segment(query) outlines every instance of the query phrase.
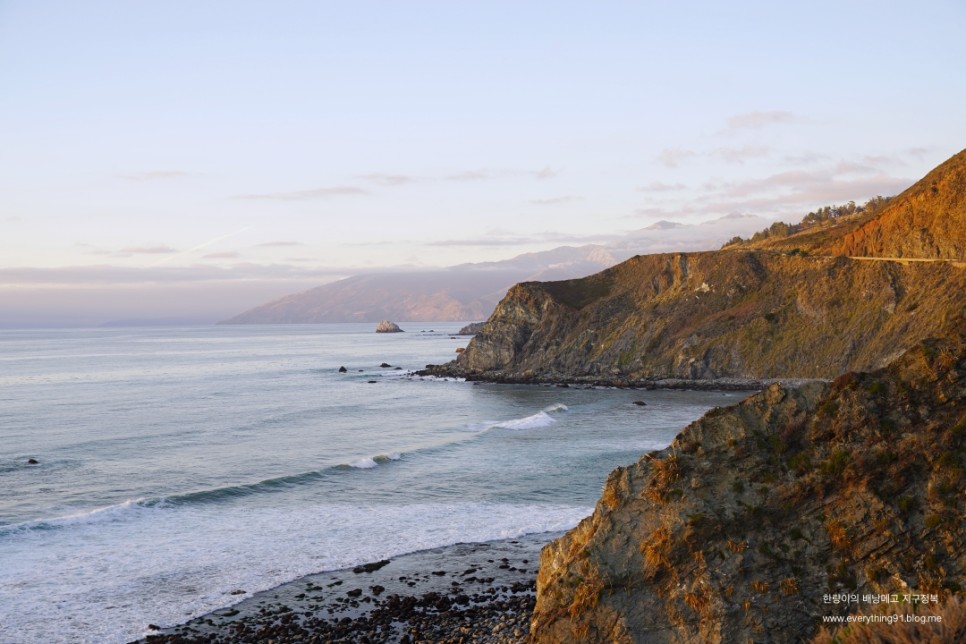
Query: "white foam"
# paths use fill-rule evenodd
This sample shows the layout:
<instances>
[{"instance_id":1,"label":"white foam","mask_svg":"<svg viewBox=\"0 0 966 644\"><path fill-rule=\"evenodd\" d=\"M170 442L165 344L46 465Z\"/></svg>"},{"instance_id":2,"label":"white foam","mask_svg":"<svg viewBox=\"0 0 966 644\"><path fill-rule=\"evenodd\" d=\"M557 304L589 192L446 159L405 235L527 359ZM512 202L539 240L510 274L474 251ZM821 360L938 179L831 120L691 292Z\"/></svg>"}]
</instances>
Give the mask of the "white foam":
<instances>
[{"instance_id":1,"label":"white foam","mask_svg":"<svg viewBox=\"0 0 966 644\"><path fill-rule=\"evenodd\" d=\"M124 643L141 637L148 622L170 626L243 599L229 594L235 589L257 592L317 571L339 569L400 554L457 543L519 537L524 534L568 529L593 510L586 507L467 503L356 506L348 504L291 507L285 504L152 507L126 521L92 524L79 523L66 530L31 531L8 535L0 542L0 622L9 641Z\"/></svg>"},{"instance_id":2,"label":"white foam","mask_svg":"<svg viewBox=\"0 0 966 644\"><path fill-rule=\"evenodd\" d=\"M372 458L367 457L358 460L350 464L350 467L362 469L369 469L377 467L378 463Z\"/></svg>"},{"instance_id":3,"label":"white foam","mask_svg":"<svg viewBox=\"0 0 966 644\"><path fill-rule=\"evenodd\" d=\"M44 527L65 527L74 525L95 524L120 521L130 518L134 514L151 510L146 504L147 499L139 498L125 501L121 503L72 513L48 519L40 519L22 522L0 527L0 535Z\"/></svg>"},{"instance_id":4,"label":"white foam","mask_svg":"<svg viewBox=\"0 0 966 644\"><path fill-rule=\"evenodd\" d=\"M569 407L562 403L555 403L546 407L542 410L549 413L551 412L560 411L568 411Z\"/></svg>"},{"instance_id":5,"label":"white foam","mask_svg":"<svg viewBox=\"0 0 966 644\"><path fill-rule=\"evenodd\" d=\"M518 430L524 430L545 427L553 424L558 421L544 411L538 413L522 418L493 423L490 427Z\"/></svg>"}]
</instances>

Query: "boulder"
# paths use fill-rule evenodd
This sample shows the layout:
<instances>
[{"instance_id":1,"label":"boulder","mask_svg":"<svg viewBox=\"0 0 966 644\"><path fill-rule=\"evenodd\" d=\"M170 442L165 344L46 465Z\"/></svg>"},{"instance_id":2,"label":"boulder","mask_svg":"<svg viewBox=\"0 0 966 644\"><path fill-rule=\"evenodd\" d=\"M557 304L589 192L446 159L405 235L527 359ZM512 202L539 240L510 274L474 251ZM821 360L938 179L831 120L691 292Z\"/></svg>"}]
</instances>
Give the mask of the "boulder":
<instances>
[{"instance_id":1,"label":"boulder","mask_svg":"<svg viewBox=\"0 0 966 644\"><path fill-rule=\"evenodd\" d=\"M393 322L387 320L383 320L377 324L376 329L376 333L398 333L403 331L400 327Z\"/></svg>"}]
</instances>

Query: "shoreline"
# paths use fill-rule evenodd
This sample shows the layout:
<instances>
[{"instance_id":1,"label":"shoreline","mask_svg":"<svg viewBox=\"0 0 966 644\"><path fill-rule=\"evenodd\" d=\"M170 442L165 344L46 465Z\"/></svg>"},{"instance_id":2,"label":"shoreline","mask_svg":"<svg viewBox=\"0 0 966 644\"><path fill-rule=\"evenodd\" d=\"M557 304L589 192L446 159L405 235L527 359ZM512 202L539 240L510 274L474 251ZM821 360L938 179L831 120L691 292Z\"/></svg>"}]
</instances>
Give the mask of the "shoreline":
<instances>
[{"instance_id":1,"label":"shoreline","mask_svg":"<svg viewBox=\"0 0 966 644\"><path fill-rule=\"evenodd\" d=\"M535 601L535 584L541 548L564 533L550 532L480 543L462 543L411 553L346 569L312 574L244 598L238 603L169 628L150 627L145 637L136 641L143 644L171 644L201 642L354 642L457 642L496 643L525 642Z\"/></svg>"},{"instance_id":2,"label":"shoreline","mask_svg":"<svg viewBox=\"0 0 966 644\"><path fill-rule=\"evenodd\" d=\"M665 378L642 378L638 379L618 378L604 378L597 376L567 376L559 374L542 375L531 373L482 372L470 372L448 364L442 365L427 365L424 369L413 371L412 375L426 377L462 378L469 382L504 384L525 384L563 387L580 386L587 388L609 388L639 390L742 391L754 392L763 390L775 383L780 383L787 387L796 388L810 382L829 382L829 379L815 378L766 378L762 379L727 377L711 379Z\"/></svg>"}]
</instances>

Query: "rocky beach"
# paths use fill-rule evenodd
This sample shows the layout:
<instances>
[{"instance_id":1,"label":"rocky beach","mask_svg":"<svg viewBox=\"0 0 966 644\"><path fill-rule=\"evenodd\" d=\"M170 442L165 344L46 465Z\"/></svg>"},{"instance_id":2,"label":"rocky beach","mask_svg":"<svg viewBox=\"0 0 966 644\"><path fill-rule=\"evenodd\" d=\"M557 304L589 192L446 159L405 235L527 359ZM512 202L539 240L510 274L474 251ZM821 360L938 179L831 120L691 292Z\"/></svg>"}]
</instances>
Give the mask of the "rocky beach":
<instances>
[{"instance_id":1,"label":"rocky beach","mask_svg":"<svg viewBox=\"0 0 966 644\"><path fill-rule=\"evenodd\" d=\"M141 644L171 644L205 642L364 642L505 643L526 641L535 601L535 581L541 548L561 533L543 533L510 540L461 544L414 553L338 571L315 574L248 597L233 606L216 611L173 628L153 629ZM244 588L234 591L243 598Z\"/></svg>"}]
</instances>

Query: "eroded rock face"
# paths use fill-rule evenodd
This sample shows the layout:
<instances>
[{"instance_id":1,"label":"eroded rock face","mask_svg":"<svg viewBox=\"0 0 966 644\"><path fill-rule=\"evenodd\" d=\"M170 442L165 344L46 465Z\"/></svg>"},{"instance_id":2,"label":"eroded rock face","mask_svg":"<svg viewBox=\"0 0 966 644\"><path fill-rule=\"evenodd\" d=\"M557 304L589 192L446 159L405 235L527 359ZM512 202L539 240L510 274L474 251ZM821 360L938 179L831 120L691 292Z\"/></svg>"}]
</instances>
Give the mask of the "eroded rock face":
<instances>
[{"instance_id":1,"label":"eroded rock face","mask_svg":"<svg viewBox=\"0 0 966 644\"><path fill-rule=\"evenodd\" d=\"M713 410L681 432L671 446L611 473L593 515L542 551L531 636L535 642L605 641L610 642L700 642L799 641L821 627L821 616L855 611L857 604L825 604L824 593L958 593L966 584L966 530L963 525L966 424L963 336L950 340L927 340L886 368L870 373L849 373L830 383L813 382L794 390L777 384L735 406Z\"/></svg>"},{"instance_id":2,"label":"eroded rock face","mask_svg":"<svg viewBox=\"0 0 966 644\"><path fill-rule=\"evenodd\" d=\"M961 308L966 286L966 270L948 262L902 264L883 261L862 261L841 257L800 257L765 251L722 251L718 252L640 256L588 278L561 282L525 283L514 286L458 359L442 371L490 379L546 380L594 378L614 381L671 378L695 380L793 378L830 378L847 371L879 368L925 337L945 333Z\"/></svg>"}]
</instances>

